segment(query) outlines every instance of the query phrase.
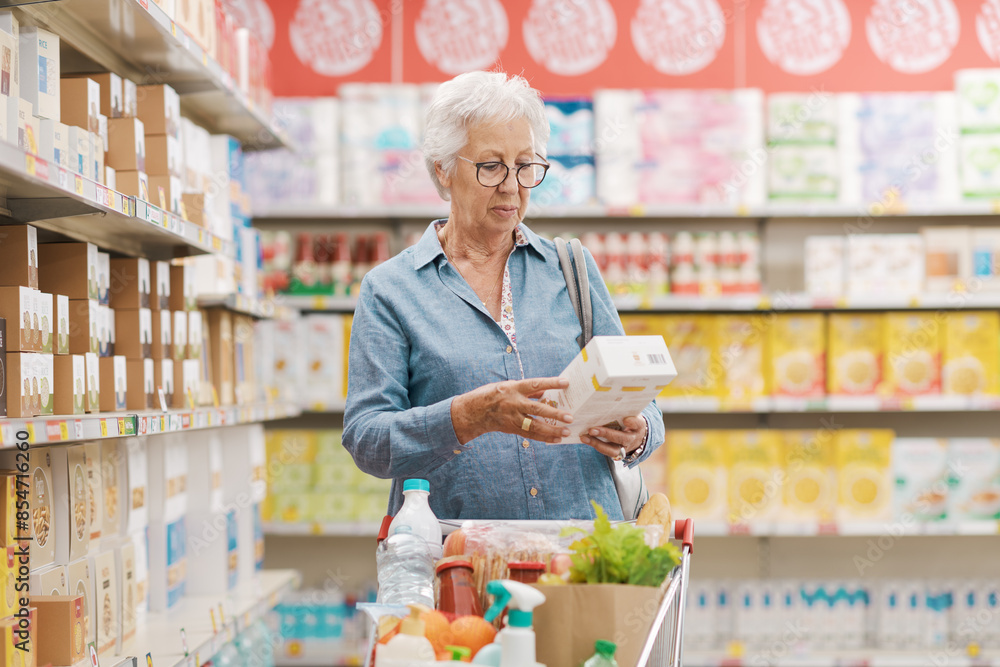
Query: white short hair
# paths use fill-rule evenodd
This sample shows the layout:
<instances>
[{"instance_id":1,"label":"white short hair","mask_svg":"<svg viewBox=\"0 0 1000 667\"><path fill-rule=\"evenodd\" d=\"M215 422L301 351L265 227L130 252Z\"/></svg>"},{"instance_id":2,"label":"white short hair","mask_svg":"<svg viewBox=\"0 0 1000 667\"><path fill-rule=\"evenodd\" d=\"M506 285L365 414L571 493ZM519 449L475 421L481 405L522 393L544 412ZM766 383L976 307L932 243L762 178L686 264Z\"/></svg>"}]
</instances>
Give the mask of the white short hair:
<instances>
[{"instance_id":1,"label":"white short hair","mask_svg":"<svg viewBox=\"0 0 1000 667\"><path fill-rule=\"evenodd\" d=\"M440 85L426 113L423 152L428 171L441 197L450 200L450 191L439 182L434 165L439 164L446 173L452 173L460 150L468 143L468 128L483 123L504 123L519 119L527 120L533 132L536 152L545 157L550 130L541 96L523 77L499 72L475 71L462 74Z\"/></svg>"}]
</instances>

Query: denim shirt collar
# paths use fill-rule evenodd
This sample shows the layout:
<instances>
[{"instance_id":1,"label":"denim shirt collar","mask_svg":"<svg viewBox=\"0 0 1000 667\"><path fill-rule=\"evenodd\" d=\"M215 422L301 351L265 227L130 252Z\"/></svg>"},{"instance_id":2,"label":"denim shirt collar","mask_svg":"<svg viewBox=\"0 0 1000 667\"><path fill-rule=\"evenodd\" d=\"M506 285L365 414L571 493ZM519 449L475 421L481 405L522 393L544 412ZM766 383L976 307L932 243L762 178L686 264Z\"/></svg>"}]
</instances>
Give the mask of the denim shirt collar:
<instances>
[{"instance_id":1,"label":"denim shirt collar","mask_svg":"<svg viewBox=\"0 0 1000 667\"><path fill-rule=\"evenodd\" d=\"M420 239L414 247L414 269L419 270L439 257L445 255L437 234L437 223L445 223L448 219L439 219L431 222ZM517 227L527 240L527 246L533 249L544 262L545 260L541 238L531 230L522 222Z\"/></svg>"}]
</instances>

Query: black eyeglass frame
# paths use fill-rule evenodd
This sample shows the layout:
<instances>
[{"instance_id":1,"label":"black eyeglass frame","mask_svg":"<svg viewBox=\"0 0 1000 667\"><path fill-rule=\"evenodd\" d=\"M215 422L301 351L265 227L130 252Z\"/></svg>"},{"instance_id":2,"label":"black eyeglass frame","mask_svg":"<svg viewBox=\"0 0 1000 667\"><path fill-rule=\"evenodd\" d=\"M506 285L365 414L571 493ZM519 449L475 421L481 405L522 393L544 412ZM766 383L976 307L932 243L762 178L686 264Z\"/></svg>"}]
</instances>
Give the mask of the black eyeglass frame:
<instances>
[{"instance_id":1,"label":"black eyeglass frame","mask_svg":"<svg viewBox=\"0 0 1000 667\"><path fill-rule=\"evenodd\" d=\"M463 156L459 155L457 157L476 166L477 180L482 187L498 187L504 183L508 178L511 167L501 161L495 160L476 162ZM539 186L544 180L550 165L545 158L536 152L535 155L544 162L531 162L520 165L516 165L515 180L519 186L528 189L532 189ZM506 170L501 180L494 185L487 185L482 182L480 174L481 168L487 165L498 165L503 166ZM522 169L529 166L534 167L543 167L542 177L533 185L526 185L521 182L519 176Z\"/></svg>"}]
</instances>

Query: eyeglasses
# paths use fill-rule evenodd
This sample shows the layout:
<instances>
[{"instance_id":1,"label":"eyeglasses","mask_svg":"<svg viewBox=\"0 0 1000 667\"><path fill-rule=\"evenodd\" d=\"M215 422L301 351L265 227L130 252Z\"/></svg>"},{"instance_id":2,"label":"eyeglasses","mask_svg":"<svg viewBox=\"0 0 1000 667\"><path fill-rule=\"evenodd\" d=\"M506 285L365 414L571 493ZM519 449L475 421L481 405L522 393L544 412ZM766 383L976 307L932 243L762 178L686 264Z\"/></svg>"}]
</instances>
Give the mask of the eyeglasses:
<instances>
[{"instance_id":1,"label":"eyeglasses","mask_svg":"<svg viewBox=\"0 0 1000 667\"><path fill-rule=\"evenodd\" d=\"M483 187L497 187L506 181L511 167L500 161L475 162L462 156L456 156L474 165L477 170L477 180ZM550 165L546 162L531 162L516 166L516 180L520 186L529 189L539 186L544 179ZM536 153L539 158L544 159Z\"/></svg>"}]
</instances>

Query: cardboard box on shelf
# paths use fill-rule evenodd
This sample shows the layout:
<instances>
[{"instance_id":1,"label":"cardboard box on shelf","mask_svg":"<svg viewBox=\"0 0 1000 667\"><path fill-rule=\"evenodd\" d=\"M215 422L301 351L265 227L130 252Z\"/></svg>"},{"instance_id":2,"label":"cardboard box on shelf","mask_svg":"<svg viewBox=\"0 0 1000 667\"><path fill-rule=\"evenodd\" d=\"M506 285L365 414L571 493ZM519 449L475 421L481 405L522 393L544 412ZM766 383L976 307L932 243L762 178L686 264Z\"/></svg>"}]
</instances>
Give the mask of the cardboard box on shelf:
<instances>
[{"instance_id":1,"label":"cardboard box on shelf","mask_svg":"<svg viewBox=\"0 0 1000 667\"><path fill-rule=\"evenodd\" d=\"M98 116L101 112L101 88L98 82L89 78L63 78L60 82L61 114L59 120L66 124L84 128L93 133L99 133Z\"/></svg>"},{"instance_id":2,"label":"cardboard box on shelf","mask_svg":"<svg viewBox=\"0 0 1000 667\"><path fill-rule=\"evenodd\" d=\"M32 383L34 368L33 353L6 353L6 417L11 418L22 418L36 416L32 404Z\"/></svg>"},{"instance_id":3,"label":"cardboard box on shelf","mask_svg":"<svg viewBox=\"0 0 1000 667\"><path fill-rule=\"evenodd\" d=\"M92 589L94 594L92 623L96 634L96 647L99 656L109 657L116 653L120 630L120 615L121 603L118 586L119 580L114 549L108 549L88 559L92 578Z\"/></svg>"},{"instance_id":4,"label":"cardboard box on shelf","mask_svg":"<svg viewBox=\"0 0 1000 667\"><path fill-rule=\"evenodd\" d=\"M970 227L958 226L926 227L921 229L925 250L926 290L931 293L950 292L968 283L973 274L972 255L972 233Z\"/></svg>"},{"instance_id":5,"label":"cardboard box on shelf","mask_svg":"<svg viewBox=\"0 0 1000 667\"><path fill-rule=\"evenodd\" d=\"M133 533L145 529L149 523L149 495L148 491L149 473L147 450L147 437L132 438L127 441L128 489L128 513L126 533Z\"/></svg>"},{"instance_id":6,"label":"cardboard box on shelf","mask_svg":"<svg viewBox=\"0 0 1000 667\"><path fill-rule=\"evenodd\" d=\"M146 132L150 135L168 135L175 139L180 140L180 97L173 88L168 85L144 85L139 87L138 115L145 127Z\"/></svg>"},{"instance_id":7,"label":"cardboard box on shelf","mask_svg":"<svg viewBox=\"0 0 1000 667\"><path fill-rule=\"evenodd\" d=\"M154 204L175 214L180 214L183 190L182 182L176 176L159 176L149 175L149 181L150 195ZM160 192L161 188L163 192L163 199L160 198Z\"/></svg>"},{"instance_id":8,"label":"cardboard box on shelf","mask_svg":"<svg viewBox=\"0 0 1000 667\"><path fill-rule=\"evenodd\" d=\"M99 129L97 133L101 139L100 148L101 153L100 160L102 167L100 175L103 180L104 176L104 164L105 156L109 148L108 121L110 117L102 113L98 115L98 123Z\"/></svg>"},{"instance_id":9,"label":"cardboard box on shelf","mask_svg":"<svg viewBox=\"0 0 1000 667\"><path fill-rule=\"evenodd\" d=\"M151 283L150 265L148 260L144 258L124 258L111 260L110 265L110 306L116 309L150 308Z\"/></svg>"},{"instance_id":10,"label":"cardboard box on shelf","mask_svg":"<svg viewBox=\"0 0 1000 667\"><path fill-rule=\"evenodd\" d=\"M154 368L155 374L155 379L158 395L161 390L163 394L164 405L162 406L158 403L153 407L166 409L172 407L174 403L174 367L175 363L173 359L161 359L156 361Z\"/></svg>"},{"instance_id":11,"label":"cardboard box on shelf","mask_svg":"<svg viewBox=\"0 0 1000 667\"><path fill-rule=\"evenodd\" d=\"M68 590L67 585L65 566L49 566L38 569L33 568L29 577L29 592L32 598L40 596L67 595Z\"/></svg>"},{"instance_id":12,"label":"cardboard box on shelf","mask_svg":"<svg viewBox=\"0 0 1000 667\"><path fill-rule=\"evenodd\" d=\"M86 556L89 549L89 508L85 450L83 445L50 448L52 469L54 511L55 563L64 565Z\"/></svg>"},{"instance_id":13,"label":"cardboard box on shelf","mask_svg":"<svg viewBox=\"0 0 1000 667\"><path fill-rule=\"evenodd\" d=\"M66 169L71 169L68 129L66 124L48 119L41 119L39 143L40 157Z\"/></svg>"},{"instance_id":14,"label":"cardboard box on shelf","mask_svg":"<svg viewBox=\"0 0 1000 667\"><path fill-rule=\"evenodd\" d=\"M119 171L131 171L146 172L146 152L144 123L138 118L120 118L108 120L109 151L106 156L106 164Z\"/></svg>"},{"instance_id":15,"label":"cardboard box on shelf","mask_svg":"<svg viewBox=\"0 0 1000 667\"><path fill-rule=\"evenodd\" d=\"M60 355L66 355L70 354L69 348L70 330L69 320L70 314L69 299L66 295L54 295L55 315L54 319L56 328L55 335L55 354Z\"/></svg>"},{"instance_id":16,"label":"cardboard box on shelf","mask_svg":"<svg viewBox=\"0 0 1000 667\"><path fill-rule=\"evenodd\" d=\"M169 262L157 261L152 268L155 279L151 281L150 307L155 310L165 310L170 308L170 289L171 285L170 266Z\"/></svg>"},{"instance_id":17,"label":"cardboard box on shelf","mask_svg":"<svg viewBox=\"0 0 1000 667\"><path fill-rule=\"evenodd\" d=\"M100 355L100 329L101 307L95 299L69 299L70 309L70 354L83 354L90 353Z\"/></svg>"},{"instance_id":18,"label":"cardboard box on shelf","mask_svg":"<svg viewBox=\"0 0 1000 667\"><path fill-rule=\"evenodd\" d=\"M237 404L250 404L256 400L255 393L256 386L254 345L253 344L253 320L250 316L242 315L234 315L233 321L234 327L234 358L235 364L234 383Z\"/></svg>"},{"instance_id":19,"label":"cardboard box on shelf","mask_svg":"<svg viewBox=\"0 0 1000 667\"><path fill-rule=\"evenodd\" d=\"M40 337L39 352L46 354L52 354L54 351L53 338L54 340L54 308L53 295L47 293L36 291L35 296L37 300L38 308L38 324Z\"/></svg>"},{"instance_id":20,"label":"cardboard box on shelf","mask_svg":"<svg viewBox=\"0 0 1000 667\"><path fill-rule=\"evenodd\" d=\"M137 85L129 79L123 77L123 117L134 118L138 116L138 102Z\"/></svg>"},{"instance_id":21,"label":"cardboard box on shelf","mask_svg":"<svg viewBox=\"0 0 1000 667\"><path fill-rule=\"evenodd\" d=\"M31 103L33 115L60 121L61 102L60 95L60 37L42 28L21 26L19 34L20 89L21 98Z\"/></svg>"},{"instance_id":22,"label":"cardboard box on shelf","mask_svg":"<svg viewBox=\"0 0 1000 667\"><path fill-rule=\"evenodd\" d=\"M173 330L173 315L171 311L167 310L159 310L152 313L152 340L151 355L153 359L173 359L172 338Z\"/></svg>"},{"instance_id":23,"label":"cardboard box on shelf","mask_svg":"<svg viewBox=\"0 0 1000 667\"><path fill-rule=\"evenodd\" d=\"M55 528L55 504L57 499L53 478L51 451L48 447L32 448L29 463L29 476L31 521L27 532L20 531L32 537L29 543L30 558L32 570L49 566L55 561L56 543L58 539ZM24 462L17 459L18 452L13 449L0 453L0 465L9 470L16 469L17 464Z\"/></svg>"},{"instance_id":24,"label":"cardboard box on shelf","mask_svg":"<svg viewBox=\"0 0 1000 667\"><path fill-rule=\"evenodd\" d=\"M69 596L32 596L32 603L36 609L36 631L34 638L37 664L73 665L85 658L85 642L76 639L80 636L78 629L84 625L86 620L86 600L77 594Z\"/></svg>"},{"instance_id":25,"label":"cardboard box on shelf","mask_svg":"<svg viewBox=\"0 0 1000 667\"><path fill-rule=\"evenodd\" d=\"M98 183L104 185L105 167L105 157L104 142L100 133L91 132L89 134L91 145L92 175L91 178Z\"/></svg>"},{"instance_id":26,"label":"cardboard box on shelf","mask_svg":"<svg viewBox=\"0 0 1000 667\"><path fill-rule=\"evenodd\" d=\"M86 397L85 408L87 413L97 413L101 411L100 403L101 399L100 357L93 353L88 353L84 355L85 362L86 382Z\"/></svg>"},{"instance_id":27,"label":"cardboard box on shelf","mask_svg":"<svg viewBox=\"0 0 1000 667\"><path fill-rule=\"evenodd\" d=\"M754 317L746 315L719 315L715 324L715 335L716 347L712 357L721 360L725 359L727 363L719 365L725 370L723 376L718 384L718 394L720 398L742 406L748 405L755 399L771 395L765 368L767 359L765 337L760 334Z\"/></svg>"},{"instance_id":28,"label":"cardboard box on shelf","mask_svg":"<svg viewBox=\"0 0 1000 667\"><path fill-rule=\"evenodd\" d=\"M118 576L118 590L121 602L120 620L121 634L119 649L119 655L126 655L134 649L137 621L136 616L138 595L136 575L136 557L135 548L131 540L125 540L115 549L116 569Z\"/></svg>"},{"instance_id":29,"label":"cardboard box on shelf","mask_svg":"<svg viewBox=\"0 0 1000 667\"><path fill-rule=\"evenodd\" d=\"M7 322L6 352L35 352L34 337L34 329L32 313L33 295L32 289L27 287L0 287L0 316Z\"/></svg>"},{"instance_id":30,"label":"cardboard box on shelf","mask_svg":"<svg viewBox=\"0 0 1000 667\"><path fill-rule=\"evenodd\" d=\"M114 311L116 326L116 352L130 359L152 358L153 348L154 318L151 310L147 308L140 308L136 309L118 309Z\"/></svg>"},{"instance_id":31,"label":"cardboard box on shelf","mask_svg":"<svg viewBox=\"0 0 1000 667\"><path fill-rule=\"evenodd\" d=\"M99 343L98 354L101 358L112 356L110 331L111 323L115 316L115 312L110 307L98 305L98 341Z\"/></svg>"},{"instance_id":32,"label":"cardboard box on shelf","mask_svg":"<svg viewBox=\"0 0 1000 667\"><path fill-rule=\"evenodd\" d=\"M7 11L2 15L4 19L14 23L13 27L14 33L0 29L0 77L0 104L3 108L0 114L0 125L2 129L0 140L16 144L17 108L20 97L19 84L18 41L16 20L11 12Z\"/></svg>"},{"instance_id":33,"label":"cardboard box on shelf","mask_svg":"<svg viewBox=\"0 0 1000 667\"><path fill-rule=\"evenodd\" d=\"M203 311L193 310L187 314L188 326L187 345L186 358L191 359L200 360L202 355L203 331Z\"/></svg>"},{"instance_id":34,"label":"cardboard box on shelf","mask_svg":"<svg viewBox=\"0 0 1000 667\"><path fill-rule=\"evenodd\" d=\"M174 434L166 434L160 437L150 439L147 454L147 462L149 473L149 523L163 522L169 524L181 518L187 513L188 507L187 493L189 468L187 454L187 446L184 439Z\"/></svg>"},{"instance_id":35,"label":"cardboard box on shelf","mask_svg":"<svg viewBox=\"0 0 1000 667\"><path fill-rule=\"evenodd\" d=\"M89 560L85 557L67 565L67 583L70 595L78 595L84 598L84 614L83 631L84 643L88 644L96 641L96 633L94 613L95 605L92 576Z\"/></svg>"},{"instance_id":36,"label":"cardboard box on shelf","mask_svg":"<svg viewBox=\"0 0 1000 667\"><path fill-rule=\"evenodd\" d=\"M127 410L148 410L156 407L155 372L155 361L150 358L143 359L127 359Z\"/></svg>"},{"instance_id":37,"label":"cardboard box on shelf","mask_svg":"<svg viewBox=\"0 0 1000 667\"><path fill-rule=\"evenodd\" d=\"M195 510L187 515L188 531L188 541L187 550L197 561L197 566L189 569L186 583L194 590L198 590L210 595L224 595L236 586L238 579L238 560L239 554L238 543L238 508L231 508L224 512L209 512L202 509Z\"/></svg>"},{"instance_id":38,"label":"cardboard box on shelf","mask_svg":"<svg viewBox=\"0 0 1000 667\"><path fill-rule=\"evenodd\" d=\"M169 309L176 311L188 311L197 309L197 288L194 281L195 275L191 266L187 264L171 265L170 270L171 279Z\"/></svg>"},{"instance_id":39,"label":"cardboard box on shelf","mask_svg":"<svg viewBox=\"0 0 1000 667\"><path fill-rule=\"evenodd\" d=\"M98 550L100 540L102 536L103 514L103 488L101 450L99 441L83 443L86 469L90 533L90 551L94 552Z\"/></svg>"},{"instance_id":40,"label":"cardboard box on shelf","mask_svg":"<svg viewBox=\"0 0 1000 667\"><path fill-rule=\"evenodd\" d=\"M30 102L24 99L20 99L15 102L11 102L17 107L16 145L22 150L26 152L35 153L31 149L31 142L35 137L31 135L32 129L32 121L34 117L32 111L32 106Z\"/></svg>"},{"instance_id":41,"label":"cardboard box on shelf","mask_svg":"<svg viewBox=\"0 0 1000 667\"><path fill-rule=\"evenodd\" d=\"M155 197L150 198L150 188L148 176L143 171L127 170L116 170L115 178L117 191L123 194L143 200L158 206L158 202Z\"/></svg>"},{"instance_id":42,"label":"cardboard box on shelf","mask_svg":"<svg viewBox=\"0 0 1000 667\"><path fill-rule=\"evenodd\" d=\"M199 226L204 227L208 227L208 221L205 214L206 202L206 195L203 193L183 193L182 200L187 217L187 220Z\"/></svg>"},{"instance_id":43,"label":"cardboard box on shelf","mask_svg":"<svg viewBox=\"0 0 1000 667\"><path fill-rule=\"evenodd\" d=\"M857 430L844 429L836 433L836 460L838 487L838 502L835 519L840 522L876 522L891 518L893 489L892 470L892 445L894 433L887 429Z\"/></svg>"},{"instance_id":44,"label":"cardboard box on shelf","mask_svg":"<svg viewBox=\"0 0 1000 667\"><path fill-rule=\"evenodd\" d=\"M98 249L93 243L45 243L39 245L39 289L49 293L62 294L72 299L99 299L98 278Z\"/></svg>"},{"instance_id":45,"label":"cardboard box on shelf","mask_svg":"<svg viewBox=\"0 0 1000 667\"><path fill-rule=\"evenodd\" d=\"M188 341L187 337L188 333L188 312L181 310L171 311L173 318L173 359L178 362L186 358Z\"/></svg>"},{"instance_id":46,"label":"cardboard box on shelf","mask_svg":"<svg viewBox=\"0 0 1000 667\"><path fill-rule=\"evenodd\" d=\"M69 147L69 155L70 169L84 178L93 180L93 157L91 153L92 148L89 131L75 126L68 126L67 139Z\"/></svg>"},{"instance_id":47,"label":"cardboard box on shelf","mask_svg":"<svg viewBox=\"0 0 1000 667\"><path fill-rule=\"evenodd\" d=\"M97 251L97 275L98 293L96 297L101 305L110 306L111 261L109 253Z\"/></svg>"},{"instance_id":48,"label":"cardboard box on shelf","mask_svg":"<svg viewBox=\"0 0 1000 667\"><path fill-rule=\"evenodd\" d=\"M102 505L104 513L102 521L102 533L105 542L119 537L125 534L127 526L128 506L128 453L126 439L110 439L101 441L101 458L103 490L103 500Z\"/></svg>"},{"instance_id":49,"label":"cardboard box on shelf","mask_svg":"<svg viewBox=\"0 0 1000 667\"><path fill-rule=\"evenodd\" d=\"M100 358L101 382L101 412L124 412L127 408L127 364L126 357L119 355L112 357Z\"/></svg>"},{"instance_id":50,"label":"cardboard box on shelf","mask_svg":"<svg viewBox=\"0 0 1000 667\"><path fill-rule=\"evenodd\" d=\"M24 286L37 289L39 271L37 233L36 228L30 225L15 225L3 227L0 245L0 286Z\"/></svg>"},{"instance_id":51,"label":"cardboard box on shelf","mask_svg":"<svg viewBox=\"0 0 1000 667\"><path fill-rule=\"evenodd\" d=\"M176 409L192 409L197 403L200 381L200 360L186 359L174 362L174 391L172 407Z\"/></svg>"},{"instance_id":52,"label":"cardboard box on shelf","mask_svg":"<svg viewBox=\"0 0 1000 667\"><path fill-rule=\"evenodd\" d=\"M61 415L81 415L85 413L86 390L86 376L85 359L83 355L57 356L54 360L54 413Z\"/></svg>"},{"instance_id":53,"label":"cardboard box on shelf","mask_svg":"<svg viewBox=\"0 0 1000 667\"><path fill-rule=\"evenodd\" d=\"M152 177L172 176L177 179L181 179L183 175L183 167L180 141L175 137L168 135L149 134L146 138L146 171Z\"/></svg>"},{"instance_id":54,"label":"cardboard box on shelf","mask_svg":"<svg viewBox=\"0 0 1000 667\"><path fill-rule=\"evenodd\" d=\"M222 442L218 433L213 430L205 430L186 438L188 466L188 485L187 492L188 506L193 509L199 509L215 513L222 512L225 505L223 482L223 461Z\"/></svg>"},{"instance_id":55,"label":"cardboard box on shelf","mask_svg":"<svg viewBox=\"0 0 1000 667\"><path fill-rule=\"evenodd\" d=\"M54 357L50 354L35 354L35 371L38 381L38 407L37 414L41 416L45 416L54 414L54 396L53 392L54 384Z\"/></svg>"},{"instance_id":56,"label":"cardboard box on shelf","mask_svg":"<svg viewBox=\"0 0 1000 667\"><path fill-rule=\"evenodd\" d=\"M144 615L148 609L149 587L149 579L148 536L146 530L131 534L130 538L135 550L135 570L136 610L139 615Z\"/></svg>"},{"instance_id":57,"label":"cardboard box on shelf","mask_svg":"<svg viewBox=\"0 0 1000 667\"><path fill-rule=\"evenodd\" d=\"M185 594L187 574L187 534L185 521L183 517L172 523L151 523L148 531L149 539L149 601L150 611L165 611L175 606Z\"/></svg>"},{"instance_id":58,"label":"cardboard box on shelf","mask_svg":"<svg viewBox=\"0 0 1000 667\"><path fill-rule=\"evenodd\" d=\"M105 73L77 74L63 74L63 83L72 78L81 79L89 79L97 83L100 89L99 113L111 118L121 118L124 110L123 97L123 85L122 78L113 72L103 72Z\"/></svg>"},{"instance_id":59,"label":"cardboard box on shelf","mask_svg":"<svg viewBox=\"0 0 1000 667\"><path fill-rule=\"evenodd\" d=\"M220 404L225 405L231 405L235 402L234 385L234 373L233 368L234 358L232 316L229 311L222 309L212 309L207 311L211 353L212 373Z\"/></svg>"}]
</instances>

